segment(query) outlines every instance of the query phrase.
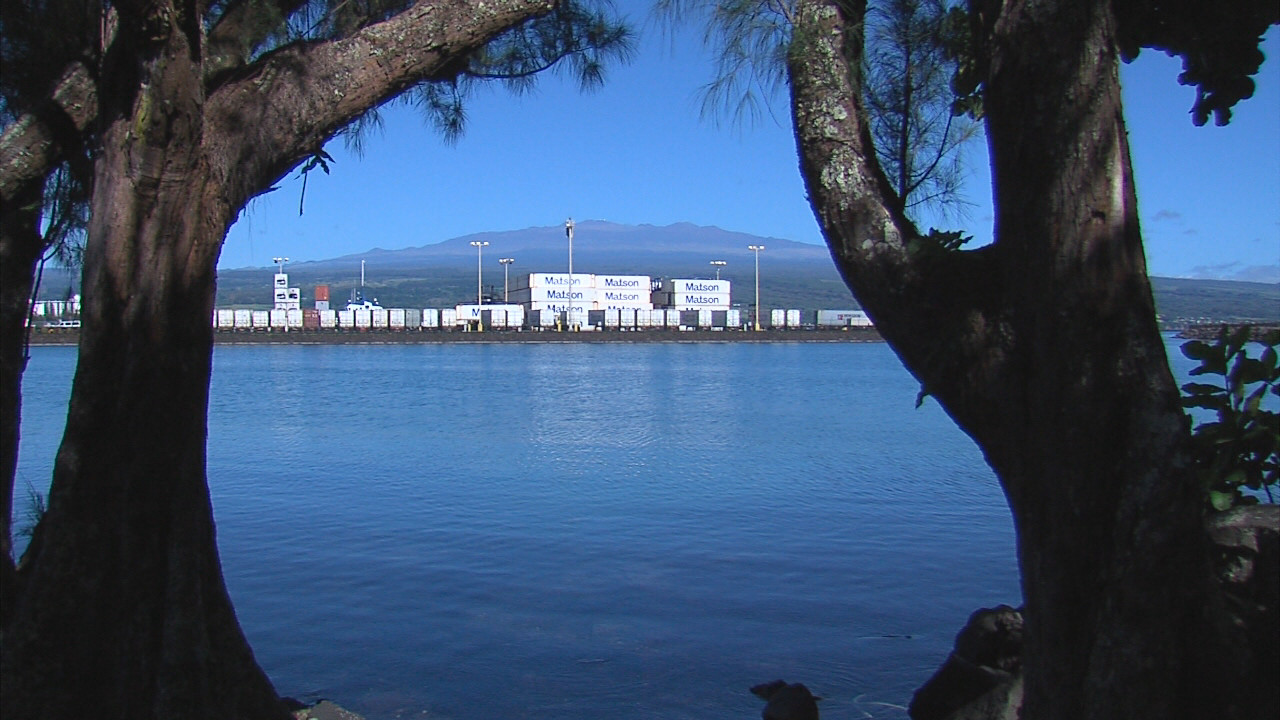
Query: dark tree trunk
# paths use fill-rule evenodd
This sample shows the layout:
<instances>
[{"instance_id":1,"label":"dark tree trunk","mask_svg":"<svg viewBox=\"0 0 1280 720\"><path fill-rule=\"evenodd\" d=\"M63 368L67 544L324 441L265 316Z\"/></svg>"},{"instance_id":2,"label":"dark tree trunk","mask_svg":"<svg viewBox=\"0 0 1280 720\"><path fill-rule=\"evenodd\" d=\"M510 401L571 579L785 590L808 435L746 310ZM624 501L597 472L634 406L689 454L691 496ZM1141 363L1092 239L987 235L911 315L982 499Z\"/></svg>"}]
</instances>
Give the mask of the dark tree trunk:
<instances>
[{"instance_id":1,"label":"dark tree trunk","mask_svg":"<svg viewBox=\"0 0 1280 720\"><path fill-rule=\"evenodd\" d=\"M1199 497L1186 453L1187 425L1157 327L1143 256L1112 41L1113 25L1109 2L1007 3L992 25L993 52L986 101L997 205L996 244L973 252L955 252L929 246L896 208L887 182L879 171L845 57L857 57L862 6L814 0L802 4L791 71L797 135L808 192L838 268L881 332L924 387L979 444L1001 481L1015 518L1027 622L1025 718L1231 718L1229 669L1212 673L1212 610L1216 605Z\"/></svg>"},{"instance_id":2,"label":"dark tree trunk","mask_svg":"<svg viewBox=\"0 0 1280 720\"><path fill-rule=\"evenodd\" d=\"M0 628L10 611L17 587L12 544L12 520L21 410L21 379L27 361L26 326L35 271L44 246L39 230L40 206L40 186L39 182L29 184L25 192L15 193L11 203L0 212L0 475L0 606Z\"/></svg>"},{"instance_id":3,"label":"dark tree trunk","mask_svg":"<svg viewBox=\"0 0 1280 720\"><path fill-rule=\"evenodd\" d=\"M293 46L273 54L206 96L201 54L202 32L194 2L176 7L160 3L123 17L98 82L102 128L85 257L81 343L67 426L57 458L41 548L8 617L0 653L0 709L4 718L282 718L287 716L241 633L221 573L204 466L216 262L227 228L249 199L294 167L356 116L480 47L500 31L551 7L549 0L425 1L340 41Z\"/></svg>"}]
</instances>

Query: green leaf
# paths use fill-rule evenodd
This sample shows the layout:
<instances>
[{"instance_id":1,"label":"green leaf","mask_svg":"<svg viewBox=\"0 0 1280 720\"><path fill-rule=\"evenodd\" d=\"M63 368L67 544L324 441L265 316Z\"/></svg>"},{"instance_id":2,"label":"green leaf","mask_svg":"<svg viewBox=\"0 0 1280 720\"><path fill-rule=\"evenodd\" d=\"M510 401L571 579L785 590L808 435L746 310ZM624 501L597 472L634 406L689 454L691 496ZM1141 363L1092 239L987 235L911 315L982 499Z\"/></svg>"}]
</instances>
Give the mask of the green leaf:
<instances>
[{"instance_id":1,"label":"green leaf","mask_svg":"<svg viewBox=\"0 0 1280 720\"><path fill-rule=\"evenodd\" d=\"M1209 495L1210 503L1215 510L1222 511L1230 509L1235 504L1236 494L1234 491L1227 492L1215 490L1210 490Z\"/></svg>"},{"instance_id":2,"label":"green leaf","mask_svg":"<svg viewBox=\"0 0 1280 720\"><path fill-rule=\"evenodd\" d=\"M1213 395L1225 393L1225 388L1217 385L1202 383L1187 383L1182 386L1183 392L1193 395Z\"/></svg>"}]
</instances>

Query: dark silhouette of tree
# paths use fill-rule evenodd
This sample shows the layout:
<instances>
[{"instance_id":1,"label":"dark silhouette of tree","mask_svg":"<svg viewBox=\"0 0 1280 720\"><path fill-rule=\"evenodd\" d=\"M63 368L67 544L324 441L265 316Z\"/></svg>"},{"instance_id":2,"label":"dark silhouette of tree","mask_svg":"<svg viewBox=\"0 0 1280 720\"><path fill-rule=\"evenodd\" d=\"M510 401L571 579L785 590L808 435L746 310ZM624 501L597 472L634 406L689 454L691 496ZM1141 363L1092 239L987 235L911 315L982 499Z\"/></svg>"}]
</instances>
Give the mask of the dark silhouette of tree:
<instances>
[{"instance_id":1,"label":"dark silhouette of tree","mask_svg":"<svg viewBox=\"0 0 1280 720\"><path fill-rule=\"evenodd\" d=\"M981 100L992 159L997 216L995 244L970 252L946 247L922 235L901 211L894 188L877 163L860 76L845 59L860 54L866 3L861 0L798 0L789 71L802 171L813 208L845 282L926 392L979 444L1002 484L1015 520L1026 618L1024 718L1231 718L1264 716L1274 699L1274 681L1251 672L1246 643L1226 621L1201 519L1205 493L1196 480L1189 451L1189 428L1158 332L1143 251L1118 78L1118 61L1149 45L1186 57L1183 82L1197 86L1196 123L1213 114L1225 121L1236 101L1248 97L1262 55L1256 49L1262 31L1279 20L1276 4L1066 0L1039 2L975 0L970 5L974 54L957 81L967 100Z\"/></svg>"},{"instance_id":2,"label":"dark silhouette of tree","mask_svg":"<svg viewBox=\"0 0 1280 720\"><path fill-rule=\"evenodd\" d=\"M0 192L6 207L41 183L67 155L68 144L92 142L91 200L82 280L83 326L66 430L55 463L47 511L5 601L0 668L0 710L5 718L151 717L282 718L287 716L242 634L222 579L206 480L205 443L216 263L226 231L248 202L293 169L322 156L324 143L375 107L414 91L440 99L431 109L456 109L470 77L525 81L535 73L568 65L587 86L600 80L602 63L628 51L628 32L607 16L579 4L546 0L439 0L308 3L291 0L233 0L210 4L168 0L92 4L97 30L71 64L50 75L52 84L0 135ZM22 207L41 207L35 194ZM50 32L59 25L46 13Z\"/></svg>"}]
</instances>

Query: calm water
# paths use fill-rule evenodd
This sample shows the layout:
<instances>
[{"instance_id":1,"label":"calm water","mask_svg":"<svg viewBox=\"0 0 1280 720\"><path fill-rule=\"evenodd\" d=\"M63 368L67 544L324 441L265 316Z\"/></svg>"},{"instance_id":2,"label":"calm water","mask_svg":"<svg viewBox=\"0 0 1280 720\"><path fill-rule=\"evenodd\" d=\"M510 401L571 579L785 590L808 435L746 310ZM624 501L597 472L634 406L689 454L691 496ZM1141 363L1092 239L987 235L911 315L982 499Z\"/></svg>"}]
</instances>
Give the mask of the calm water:
<instances>
[{"instance_id":1,"label":"calm water","mask_svg":"<svg viewBox=\"0 0 1280 720\"><path fill-rule=\"evenodd\" d=\"M209 475L224 570L243 627L279 692L306 700L329 697L375 720L386 718L752 718L762 706L745 688L775 678L804 682L821 695L826 718L903 718L910 693L936 669L970 611L980 606L1019 602L1012 525L1002 496L979 451L932 402L913 408L918 386L881 344L755 344L585 345L307 346L220 346L216 348L209 428ZM64 419L75 349L36 347L27 373L18 508L25 507L24 483L43 490Z\"/></svg>"}]
</instances>

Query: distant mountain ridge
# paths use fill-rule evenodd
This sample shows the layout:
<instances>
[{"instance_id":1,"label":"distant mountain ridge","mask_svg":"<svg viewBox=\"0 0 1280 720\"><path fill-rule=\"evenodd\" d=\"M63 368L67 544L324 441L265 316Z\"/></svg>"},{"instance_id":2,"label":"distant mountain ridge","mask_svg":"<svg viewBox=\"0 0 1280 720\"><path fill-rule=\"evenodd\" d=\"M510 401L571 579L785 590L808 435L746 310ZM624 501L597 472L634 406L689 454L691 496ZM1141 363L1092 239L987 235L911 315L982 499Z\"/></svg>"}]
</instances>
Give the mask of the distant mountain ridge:
<instances>
[{"instance_id":1,"label":"distant mountain ridge","mask_svg":"<svg viewBox=\"0 0 1280 720\"><path fill-rule=\"evenodd\" d=\"M853 309L858 305L840 277L825 246L683 223L664 226L619 224L595 219L576 223L574 242L574 271L583 273L648 275L657 278L714 278L713 260L723 260L722 277L733 282L733 301L745 307L753 302L755 257L747 245L765 245L759 257L761 304L764 308ZM313 304L315 285L329 284L334 305L343 303L360 279L360 260L366 263L367 292L388 307L446 307L475 300L477 252L471 241L490 242L483 250L483 283L486 295L502 298L504 274L497 258L512 257L511 280L530 272L565 272L568 249L563 225L478 233L417 247L395 250L375 249L325 260L288 264L291 284L301 287L304 307ZM1179 279L1155 277L1152 281L1157 307L1166 323L1240 321L1280 322L1280 284L1218 280ZM271 304L273 267L219 271L217 305L266 308ZM78 284L78 278L56 269L46 269L41 298L58 300Z\"/></svg>"},{"instance_id":2,"label":"distant mountain ridge","mask_svg":"<svg viewBox=\"0 0 1280 720\"><path fill-rule=\"evenodd\" d=\"M694 263L707 267L711 260L723 260L738 266L744 260L754 263L753 253L746 246L764 244L761 262L810 263L831 263L830 254L825 246L683 223L662 226L648 225L626 225L596 220L575 223L573 252L575 272L616 272L620 268L652 264L654 254L661 254L663 262L675 262L682 266ZM513 257L524 272L555 272L567 269L568 247L564 225L478 233L421 246L396 250L374 249L327 260L292 264L289 269L303 271L358 267L362 259L370 270L385 266L405 268L422 266L447 267L473 266L478 252L471 242L489 242L483 253L495 257Z\"/></svg>"}]
</instances>

